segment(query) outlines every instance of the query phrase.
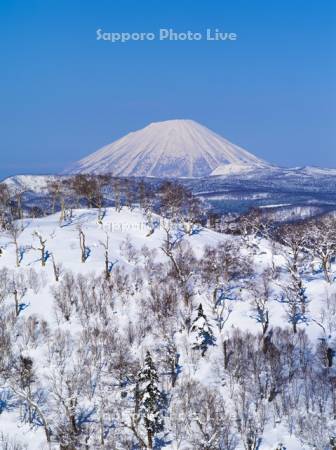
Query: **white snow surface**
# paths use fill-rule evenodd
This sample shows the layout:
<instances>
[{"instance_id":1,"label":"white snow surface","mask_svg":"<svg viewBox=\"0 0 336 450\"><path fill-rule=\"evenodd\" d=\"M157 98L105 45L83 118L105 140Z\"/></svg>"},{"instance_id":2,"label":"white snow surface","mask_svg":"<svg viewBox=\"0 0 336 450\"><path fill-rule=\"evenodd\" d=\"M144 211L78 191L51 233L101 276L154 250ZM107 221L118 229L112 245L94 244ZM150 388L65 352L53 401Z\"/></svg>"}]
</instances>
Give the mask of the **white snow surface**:
<instances>
[{"instance_id":1,"label":"white snow surface","mask_svg":"<svg viewBox=\"0 0 336 450\"><path fill-rule=\"evenodd\" d=\"M229 164L222 164L215 168L211 174L211 176L228 175L235 175L251 171L255 169L255 166L251 166L247 164L237 164L231 163Z\"/></svg>"},{"instance_id":2,"label":"white snow surface","mask_svg":"<svg viewBox=\"0 0 336 450\"><path fill-rule=\"evenodd\" d=\"M323 168L312 166L306 166L300 169L302 172L308 175L317 176L322 175L331 176L335 176L336 174L336 169L334 168Z\"/></svg>"},{"instance_id":3,"label":"white snow surface","mask_svg":"<svg viewBox=\"0 0 336 450\"><path fill-rule=\"evenodd\" d=\"M47 260L46 267L42 268L38 252L28 247L37 245L33 233L37 230L47 241L47 248L57 261L62 261L64 268L77 273L88 274L94 272L98 275L102 273L104 268L104 250L100 243L108 231L111 241L111 250L110 259L118 265L123 266L126 271L134 269L135 264L127 261L120 250L120 245L128 235L133 245L139 250L144 245L151 249L158 249L158 262L166 258L159 249L164 239L164 231L158 227L153 234L149 236L145 218L139 210L130 211L123 209L120 213L108 208L103 225L97 225L97 210L75 210L72 222L60 228L58 214L39 219L26 219L24 229L19 239L20 245L27 248L20 268L15 268L15 256L14 247L9 238L1 236L0 245L5 250L0 260L0 269L4 267L18 271L34 268L41 277L43 288L36 294L30 289L25 299L27 306L21 313L27 316L34 315L47 321L52 328L58 326L54 311L53 299L50 288L55 285L51 260ZM30 430L28 426L20 424L18 412L13 412L0 415L0 431L27 444L29 450L37 450L45 448L44 437L42 430ZM287 428L280 424L273 426L268 424L259 450L273 450L280 441L285 445L287 450L302 450L311 448L302 445L299 438L288 434ZM233 311L225 327L230 330L236 327L256 333L260 331L259 326L251 316L249 301L238 300L233 303ZM322 301L327 292L335 292L335 285L329 286L321 277L306 281L307 293L311 301L310 308L311 313L318 317ZM185 237L191 245L197 257L200 258L205 245L215 246L222 241L233 238L204 228L197 234ZM213 385L217 383L211 364L220 350L214 349L212 355L200 363L199 367L192 371L194 377L206 385ZM259 250L255 256L255 266L260 272L271 263L271 255L269 242L262 240L258 242ZM284 308L279 302L271 301L270 314L273 326L287 326ZM126 305L115 311L121 330L129 320L136 320L136 312L135 305ZM92 252L85 264L81 263L78 239L78 224L85 230L87 244ZM311 320L307 325L298 325L305 328L310 338L316 342L322 330ZM184 365L185 355L181 354L182 376L190 371ZM78 332L78 324L71 323L70 329L74 335ZM143 356L145 349L138 347L135 351ZM282 265L281 255L276 255L276 263ZM164 448L171 450L178 448L173 444ZM42 358L41 354L37 354L37 359ZM42 373L47 368L41 368ZM152 345L148 339L148 345ZM138 265L142 265L141 260Z\"/></svg>"},{"instance_id":4,"label":"white snow surface","mask_svg":"<svg viewBox=\"0 0 336 450\"><path fill-rule=\"evenodd\" d=\"M48 183L56 179L58 177L51 175L18 175L9 177L2 181L6 184L11 192L15 192L16 190L21 191L32 191L38 193L46 193L47 191Z\"/></svg>"},{"instance_id":5,"label":"white snow surface","mask_svg":"<svg viewBox=\"0 0 336 450\"><path fill-rule=\"evenodd\" d=\"M111 173L117 176L185 177L197 177L208 176L220 165L232 165L237 169L244 170L245 166L258 167L269 166L266 162L227 140L204 126L192 120L168 120L166 121L152 123L140 130L132 132L79 161L67 170L67 173Z\"/></svg>"}]
</instances>

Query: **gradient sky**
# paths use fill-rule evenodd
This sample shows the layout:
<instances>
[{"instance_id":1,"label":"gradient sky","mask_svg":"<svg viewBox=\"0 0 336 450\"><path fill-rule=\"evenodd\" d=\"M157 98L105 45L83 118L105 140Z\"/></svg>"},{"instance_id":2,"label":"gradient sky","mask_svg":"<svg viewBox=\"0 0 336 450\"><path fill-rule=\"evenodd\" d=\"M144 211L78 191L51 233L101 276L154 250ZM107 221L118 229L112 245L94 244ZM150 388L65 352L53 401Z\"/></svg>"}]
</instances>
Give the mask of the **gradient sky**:
<instances>
[{"instance_id":1,"label":"gradient sky","mask_svg":"<svg viewBox=\"0 0 336 450\"><path fill-rule=\"evenodd\" d=\"M0 177L20 173L50 173L60 171L70 163L131 131L141 128L151 122L175 118L189 118L198 121L260 157L282 166L313 165L336 167L336 94L335 90L336 4L335 0L253 0L99 0L95 1L75 0L0 0ZM237 42L135 42L120 44L96 41L96 30L134 32L152 32L171 27L178 31L192 30L204 32L206 28L216 28L237 33L239 37Z\"/></svg>"}]
</instances>

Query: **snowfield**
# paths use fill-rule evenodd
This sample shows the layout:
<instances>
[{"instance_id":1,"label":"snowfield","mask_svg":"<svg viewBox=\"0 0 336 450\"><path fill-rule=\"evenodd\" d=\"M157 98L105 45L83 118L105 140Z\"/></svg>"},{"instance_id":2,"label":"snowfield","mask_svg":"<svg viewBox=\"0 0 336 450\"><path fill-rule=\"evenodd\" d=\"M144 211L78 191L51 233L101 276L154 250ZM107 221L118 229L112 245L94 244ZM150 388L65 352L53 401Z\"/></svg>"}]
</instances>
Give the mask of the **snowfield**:
<instances>
[{"instance_id":1,"label":"snowfield","mask_svg":"<svg viewBox=\"0 0 336 450\"><path fill-rule=\"evenodd\" d=\"M125 375L122 366L119 383L111 369L94 367L90 373L92 390L75 386L75 391L64 381L65 373L81 387L81 376L86 373L91 356L86 348L78 345L84 339L83 331L99 335L103 327L102 316L106 317L106 328L114 330L114 337L128 343L124 356L126 372L143 363L149 350L158 372L158 389L165 394L168 405L163 413L164 431L157 428L153 448L171 450L213 449L264 450L320 450L335 449L327 442L313 443L303 427L301 433L298 424L300 419L276 416L277 402L282 403L280 392L271 402L265 397L258 400L258 412L248 410L255 421L264 423L258 429L259 440L251 448L236 424L237 412L244 418L243 402L233 373L223 369L223 344L234 335L238 346L237 330L254 335L257 343L261 338L262 327L253 303L253 293L261 289L263 273L271 268L277 275L271 280L268 304L269 330L287 329L291 340L300 347L301 330L305 331L312 351L326 335L331 347L335 345L334 327L327 328L328 321L323 315L326 300L336 298L336 284L326 282L318 266L312 273L310 263L305 265L302 272L307 304L306 319L298 322L298 334L293 334L285 303L280 301L283 283L289 278L284 254L267 239L250 236L245 239L217 233L206 228L197 229L190 234L168 228L183 243L181 253L176 253L175 258L183 269L184 289L193 290L189 297L178 299L175 313L167 312L167 320L154 310L152 300L173 288L168 268L173 260L162 249L167 238L167 221L154 213L149 217L138 209L130 210L124 207L120 212L108 207L100 225L97 209L76 209L67 221L60 223L59 213L42 218L18 220L17 224L21 229L18 236L20 262L17 268L14 238L4 231L0 235L0 270L8 269L8 280L16 279L16 288L19 293L19 313L12 321L15 332L11 336L13 359L23 356L32 361L34 376L31 382L32 396L42 410L53 429L62 430L63 423L56 413L64 408L73 408L78 427L82 426L87 436L86 448L129 449L141 448L131 426L134 384L131 376ZM20 403L20 391L27 392L14 375L2 378L0 404L0 433L14 442L29 450L60 449L55 430L48 445L41 418L33 407L33 413ZM230 288L223 293L223 314L220 320L211 302L212 291L196 268L203 264L206 247L218 248L234 241L243 262L250 259L253 272L237 276L229 282ZM192 422L179 423L177 417L188 416L187 392L181 388L188 383L197 383L191 390L197 397L202 387L212 389L225 401L225 415L231 419L232 446L217 443L218 431L200 432L203 412L193 413ZM173 388L167 375L163 352L168 343L174 346L178 360ZM97 305L106 312L91 311L91 305L80 304L80 286L105 300ZM68 277L76 298L70 306L62 303L60 287L70 272L74 278ZM2 314L14 314L15 306L12 287L1 299ZM105 444L97 444L99 436L93 423L98 422L102 410L105 415ZM112 289L109 294L98 289L98 277L104 277L111 276ZM99 155L81 166L91 170L100 159ZM335 431L335 421L330 417L324 428ZM104 350L101 361L117 356ZM137 169L134 165L126 170L121 163L120 170L129 173ZM189 328L183 320L190 311L191 322ZM81 249L80 232L85 237L84 254ZM310 410L319 415L318 405L309 405ZM305 415L300 401L296 415ZM41 238L44 243L44 261L41 260ZM120 442L121 430L129 437ZM262 386L268 376L265 370L265 380L260 376L259 382ZM59 281L55 281L55 267L59 272ZM106 251L108 251L108 272L106 272ZM201 303L205 319L197 308ZM26 277L23 288L19 277ZM109 409L109 398L116 406ZM139 433L143 436L143 425L139 425ZM326 403L330 402L329 394L325 393ZM304 389L304 381L297 390ZM251 372L251 385L255 382ZM103 153L109 155L109 147ZM332 274L336 268L333 262Z\"/></svg>"}]
</instances>

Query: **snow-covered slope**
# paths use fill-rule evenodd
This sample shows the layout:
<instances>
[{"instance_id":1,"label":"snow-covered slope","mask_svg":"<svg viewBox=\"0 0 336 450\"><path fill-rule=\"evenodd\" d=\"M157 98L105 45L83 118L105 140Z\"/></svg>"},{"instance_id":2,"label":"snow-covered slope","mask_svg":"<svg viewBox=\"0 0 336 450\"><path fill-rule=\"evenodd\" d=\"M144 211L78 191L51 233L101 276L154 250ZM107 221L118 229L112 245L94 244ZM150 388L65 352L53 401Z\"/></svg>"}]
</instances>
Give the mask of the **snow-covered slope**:
<instances>
[{"instance_id":1,"label":"snow-covered slope","mask_svg":"<svg viewBox=\"0 0 336 450\"><path fill-rule=\"evenodd\" d=\"M304 166L306 167L301 167L296 169L292 169L292 170L296 170L306 175L317 176L335 176L336 174L336 169L334 168L324 168L312 166Z\"/></svg>"},{"instance_id":2,"label":"snow-covered slope","mask_svg":"<svg viewBox=\"0 0 336 450\"><path fill-rule=\"evenodd\" d=\"M71 221L60 226L59 214L25 221L18 243L22 251L21 267L16 268L15 247L10 237L5 234L0 236L0 247L4 248L0 261L0 269L8 269L10 277L16 277L18 284L24 274L29 280L29 288L23 291L19 316L14 320L13 347L15 354L31 358L34 366L33 392L43 412L51 422L62 419L63 409L58 410L58 397L65 394L65 407L71 399L67 393L59 393L58 388L66 378L65 386L70 385L70 374L80 384L79 372L89 373L93 380L92 385L105 386L100 379L107 380L104 402L114 405L114 401L124 401L118 412L124 421L129 419L128 404L132 405L132 389L110 381L110 371L104 368L95 379L97 366L91 362L92 372L88 371L82 354L76 352L83 337L104 336L105 330L111 329L114 338L123 339L125 358L143 359L146 349L151 349L158 362L165 347L153 311L144 313L143 306L154 288L164 292L165 286L164 264L169 261L160 248L166 236L160 216L151 217L158 224L153 233L149 233L148 218L137 209L130 211L124 208L120 213L108 208L102 225L97 225L97 210L75 210ZM243 435L234 428L237 407L230 398L237 387L224 369L222 339L226 339L239 329L251 332L250 340L261 330L251 307L251 293L244 284L236 287L237 298L227 298L230 306L223 333L217 329L208 292L197 281L193 301L195 307L202 301L217 338L217 345L213 346L204 357L197 357L191 349L191 335L180 325L173 334L179 352L177 389L185 383L200 383L204 390L210 387L226 398L226 412L231 418L236 445L228 447L210 447L244 450ZM111 290L104 291L107 296L101 306L104 319L102 326L99 310L88 311L88 317L83 320L87 305L78 303L67 319L62 316L65 292L57 290L69 269L76 275L82 275L81 282L104 271L104 243L108 234L110 241L109 258L113 266ZM2 389L4 401L0 415L0 448L1 444L1 432L28 447L14 447L22 450L59 450L56 436L52 434L52 447L47 444L42 425L37 419L31 424L10 397L4 397L9 388L6 384ZM300 437L299 427L291 424L291 433L285 418L280 422L272 412L275 402L263 398L263 426L258 432L260 436L259 449L313 450L319 447L307 444L307 436ZM320 312L324 299L335 295L335 284L328 285L319 271L304 278L309 304L308 322L299 325L299 329L304 329L312 343L319 342L321 327L314 318L320 320ZM253 243L254 276L260 281L264 269L273 263L279 272L275 287L286 278L284 258L280 253L273 253L269 241L256 239ZM83 389L77 394L76 409L83 432L96 424L101 400L99 388L88 392ZM182 441L174 437L174 415L170 412L165 415L166 431L165 439L154 448L168 450L205 448L191 444L188 436L198 432L197 428L191 431L184 424L181 429ZM223 242L237 239L202 228L198 233L183 238L191 247L197 258L201 258L206 244L216 248ZM286 305L273 299L273 290L269 300L270 327L287 328ZM80 228L84 231L89 252L85 264L81 263L78 236ZM106 426L106 441L110 438L116 426L116 436L128 430L119 417L113 421L113 426ZM45 240L47 255L45 267L41 266L39 243L36 232ZM134 446L96 446L90 443L97 437L93 432L87 447L92 449L113 448L138 448ZM55 282L53 263L63 265L59 281ZM15 307L12 293L1 302L11 310ZM293 348L303 342L301 335L290 337ZM159 288L152 276L156 272L164 278ZM262 387L270 382L264 372L258 382ZM178 390L171 404L184 398ZM127 247L128 240L139 253L133 254ZM302 405L296 409L301 421L304 414ZM113 362L117 356L108 354L105 358ZM134 334L137 329L141 330L139 341ZM277 377L288 369L281 366ZM169 318L164 318L163 325L170 324ZM164 379L166 371L160 370L160 377ZM98 351L103 348L97 338ZM241 251L248 258L247 248ZM252 386L254 378L251 371L250 380ZM81 295L75 289L74 298ZM181 300L179 308L186 308ZM149 319L155 326L148 326ZM63 295L55 295L53 289ZM86 348L85 353L91 357Z\"/></svg>"},{"instance_id":3,"label":"snow-covered slope","mask_svg":"<svg viewBox=\"0 0 336 450\"><path fill-rule=\"evenodd\" d=\"M254 167L268 167L267 163L200 124L192 120L169 120L153 123L142 129L131 133L99 150L74 164L67 172L72 173L111 173L115 175L128 176L181 177L198 177L210 175L212 171L220 165L232 164L244 170L246 165Z\"/></svg>"},{"instance_id":4,"label":"snow-covered slope","mask_svg":"<svg viewBox=\"0 0 336 450\"><path fill-rule=\"evenodd\" d=\"M20 191L30 191L40 193L46 192L47 188L49 182L53 181L57 177L52 175L15 175L17 176L8 177L2 182L5 183L11 191L19 190Z\"/></svg>"},{"instance_id":5,"label":"snow-covered slope","mask_svg":"<svg viewBox=\"0 0 336 450\"><path fill-rule=\"evenodd\" d=\"M211 174L211 176L232 175L237 175L252 171L257 167L251 165L245 164L237 164L231 163L233 164L222 164L217 167Z\"/></svg>"}]
</instances>

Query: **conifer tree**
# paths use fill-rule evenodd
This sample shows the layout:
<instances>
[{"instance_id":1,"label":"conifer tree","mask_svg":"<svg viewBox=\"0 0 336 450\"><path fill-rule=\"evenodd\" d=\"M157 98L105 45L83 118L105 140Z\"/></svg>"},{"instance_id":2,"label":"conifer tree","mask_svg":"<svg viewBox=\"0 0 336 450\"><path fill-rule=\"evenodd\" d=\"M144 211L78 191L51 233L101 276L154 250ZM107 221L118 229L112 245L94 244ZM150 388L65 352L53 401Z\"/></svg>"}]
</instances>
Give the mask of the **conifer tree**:
<instances>
[{"instance_id":1,"label":"conifer tree","mask_svg":"<svg viewBox=\"0 0 336 450\"><path fill-rule=\"evenodd\" d=\"M211 327L205 314L203 310L202 304L200 304L198 308L198 314L196 318L192 324L191 331L194 335L194 342L192 348L196 350L201 350L203 356L204 356L209 346L215 345L216 339L214 335Z\"/></svg>"},{"instance_id":2,"label":"conifer tree","mask_svg":"<svg viewBox=\"0 0 336 450\"><path fill-rule=\"evenodd\" d=\"M162 402L162 394L158 387L158 376L157 371L149 351L147 351L143 367L138 374L138 391L139 413L143 420L147 432L148 448L153 449L153 439L155 434L163 430L163 420L161 416Z\"/></svg>"}]
</instances>

